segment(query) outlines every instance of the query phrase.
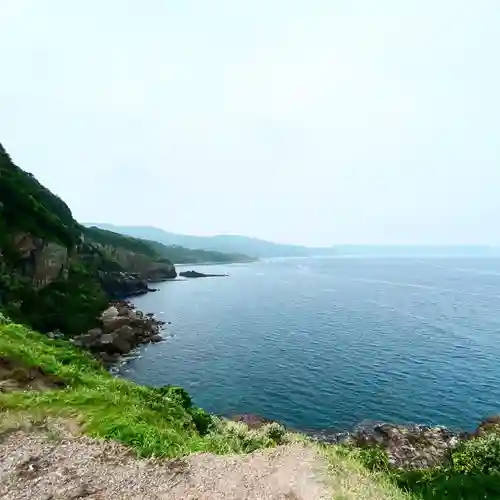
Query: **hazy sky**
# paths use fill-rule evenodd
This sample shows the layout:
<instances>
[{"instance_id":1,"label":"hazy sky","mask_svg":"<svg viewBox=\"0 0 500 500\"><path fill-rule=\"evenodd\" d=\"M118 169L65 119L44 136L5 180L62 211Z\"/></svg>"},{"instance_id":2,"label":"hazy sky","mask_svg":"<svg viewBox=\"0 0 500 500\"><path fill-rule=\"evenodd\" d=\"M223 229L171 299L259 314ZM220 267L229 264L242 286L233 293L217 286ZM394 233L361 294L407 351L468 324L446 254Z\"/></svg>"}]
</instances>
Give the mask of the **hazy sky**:
<instances>
[{"instance_id":1,"label":"hazy sky","mask_svg":"<svg viewBox=\"0 0 500 500\"><path fill-rule=\"evenodd\" d=\"M196 234L239 233L280 241L322 245L338 243L500 243L500 0L133 0L0 0L0 140L20 167L31 172L69 204L78 220L158 226L172 231Z\"/></svg>"}]
</instances>

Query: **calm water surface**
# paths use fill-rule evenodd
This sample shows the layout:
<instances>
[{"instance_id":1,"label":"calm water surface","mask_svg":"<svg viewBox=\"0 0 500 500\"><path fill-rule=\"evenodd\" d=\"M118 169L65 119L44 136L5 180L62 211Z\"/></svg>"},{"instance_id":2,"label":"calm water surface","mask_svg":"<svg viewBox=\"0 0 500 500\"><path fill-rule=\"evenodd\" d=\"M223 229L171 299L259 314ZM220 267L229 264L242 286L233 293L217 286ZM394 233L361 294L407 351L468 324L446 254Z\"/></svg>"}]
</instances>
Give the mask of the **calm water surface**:
<instances>
[{"instance_id":1,"label":"calm water surface","mask_svg":"<svg viewBox=\"0 0 500 500\"><path fill-rule=\"evenodd\" d=\"M136 306L172 323L164 333L173 336L163 343L144 347L139 358L130 361L122 367L121 374L141 383L157 386L171 384L185 386L199 406L217 414L256 413L280 420L295 428L347 429L365 419L441 424L458 428L471 428L483 417L500 411L500 259L419 259L313 258L275 260L242 265L195 267L200 271L229 273L230 277L182 280L160 284L160 291L135 299Z\"/></svg>"}]
</instances>

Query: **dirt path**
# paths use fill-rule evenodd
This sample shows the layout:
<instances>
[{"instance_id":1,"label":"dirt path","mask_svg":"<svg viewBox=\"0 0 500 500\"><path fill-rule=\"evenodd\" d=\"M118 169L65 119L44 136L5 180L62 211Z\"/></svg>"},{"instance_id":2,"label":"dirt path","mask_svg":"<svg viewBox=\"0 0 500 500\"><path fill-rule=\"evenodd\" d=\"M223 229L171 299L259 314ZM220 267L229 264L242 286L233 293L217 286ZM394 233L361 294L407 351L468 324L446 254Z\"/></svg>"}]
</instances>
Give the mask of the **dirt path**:
<instances>
[{"instance_id":1,"label":"dirt path","mask_svg":"<svg viewBox=\"0 0 500 500\"><path fill-rule=\"evenodd\" d=\"M271 500L321 500L330 498L321 480L321 471L325 470L323 462L316 455L313 449L296 444L256 452L251 454L225 457L208 454L193 455L184 460L165 461L139 460L133 457L126 448L116 443L95 440L85 437L57 436L50 432L33 431L28 433L19 431L6 436L0 436L0 498L7 500L64 500L84 498L88 500L127 500L131 499L164 500L178 499L187 500L239 500L248 499Z\"/></svg>"}]
</instances>

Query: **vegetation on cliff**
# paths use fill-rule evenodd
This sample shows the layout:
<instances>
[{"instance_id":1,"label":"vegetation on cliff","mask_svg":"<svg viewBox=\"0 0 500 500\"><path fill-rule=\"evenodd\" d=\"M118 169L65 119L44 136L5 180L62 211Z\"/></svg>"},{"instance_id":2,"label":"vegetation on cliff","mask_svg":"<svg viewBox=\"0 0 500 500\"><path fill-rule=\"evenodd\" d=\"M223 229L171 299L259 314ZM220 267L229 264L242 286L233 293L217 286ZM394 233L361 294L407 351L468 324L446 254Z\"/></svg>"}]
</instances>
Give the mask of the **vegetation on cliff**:
<instances>
[{"instance_id":1,"label":"vegetation on cliff","mask_svg":"<svg viewBox=\"0 0 500 500\"><path fill-rule=\"evenodd\" d=\"M0 143L0 244L5 258L16 258L10 251L8 235L13 232L21 231L33 234L46 239L59 242L65 247L70 248L76 244L79 231L68 206L57 196L52 193L37 181L33 175L24 171L15 165L6 151Z\"/></svg>"},{"instance_id":2,"label":"vegetation on cliff","mask_svg":"<svg viewBox=\"0 0 500 500\"><path fill-rule=\"evenodd\" d=\"M90 236L104 243L121 246L126 244L130 247L139 241L143 248L147 247L153 256L167 259L175 264L214 263L250 262L256 259L240 253L228 252L224 253L218 251L195 248L189 248L175 244L165 244L160 241L141 236L133 237L124 232L120 233L119 228L115 231L113 230L114 226L105 224L97 224L95 225L88 225L86 230ZM152 233L152 238L157 234Z\"/></svg>"},{"instance_id":3,"label":"vegetation on cliff","mask_svg":"<svg viewBox=\"0 0 500 500\"><path fill-rule=\"evenodd\" d=\"M34 176L15 165L5 150L0 144L0 309L15 320L29 324L42 332L58 329L67 334L81 333L91 327L109 299L147 291L146 281L175 277L176 273L173 264L143 241L97 230L84 229L74 218L68 206L59 198L38 182Z\"/></svg>"}]
</instances>

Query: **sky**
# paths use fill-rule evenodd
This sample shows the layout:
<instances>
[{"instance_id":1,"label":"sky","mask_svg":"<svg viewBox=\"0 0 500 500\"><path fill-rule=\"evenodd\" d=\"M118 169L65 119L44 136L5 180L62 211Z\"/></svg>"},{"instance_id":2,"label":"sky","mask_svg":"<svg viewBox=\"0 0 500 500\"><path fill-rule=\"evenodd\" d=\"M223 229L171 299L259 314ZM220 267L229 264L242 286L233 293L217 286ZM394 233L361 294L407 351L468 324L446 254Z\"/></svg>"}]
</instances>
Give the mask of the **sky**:
<instances>
[{"instance_id":1,"label":"sky","mask_svg":"<svg viewBox=\"0 0 500 500\"><path fill-rule=\"evenodd\" d=\"M175 232L204 235L234 232L281 242L323 246L346 243L391 244L500 244L500 1L494 0L119 0L72 2L66 0L0 0L0 141L19 165L68 202L77 220L128 225L151 225Z\"/></svg>"}]
</instances>

